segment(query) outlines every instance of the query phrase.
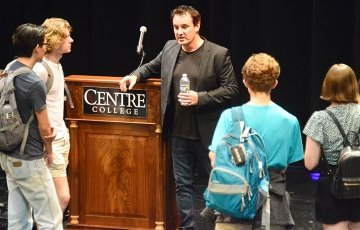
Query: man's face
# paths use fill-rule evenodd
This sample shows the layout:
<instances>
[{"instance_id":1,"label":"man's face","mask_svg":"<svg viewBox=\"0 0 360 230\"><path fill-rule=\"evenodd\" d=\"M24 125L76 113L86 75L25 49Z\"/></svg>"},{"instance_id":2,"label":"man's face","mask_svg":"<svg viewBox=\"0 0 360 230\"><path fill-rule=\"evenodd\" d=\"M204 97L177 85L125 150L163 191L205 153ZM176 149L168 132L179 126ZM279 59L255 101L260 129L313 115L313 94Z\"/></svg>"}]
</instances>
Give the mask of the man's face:
<instances>
[{"instance_id":1,"label":"man's face","mask_svg":"<svg viewBox=\"0 0 360 230\"><path fill-rule=\"evenodd\" d=\"M180 45L185 46L189 46L194 39L195 37L198 33L200 25L194 26L192 18L188 13L180 15L175 15L173 18L173 27L175 38Z\"/></svg>"},{"instance_id":2,"label":"man's face","mask_svg":"<svg viewBox=\"0 0 360 230\"><path fill-rule=\"evenodd\" d=\"M61 44L60 42L59 49L60 53L64 54L65 53L69 53L71 52L71 48L72 44L74 41L70 35L70 33L68 33L66 37L63 40Z\"/></svg>"},{"instance_id":3,"label":"man's face","mask_svg":"<svg viewBox=\"0 0 360 230\"><path fill-rule=\"evenodd\" d=\"M35 54L36 60L37 62L41 62L46 52L46 41L42 44L38 44L35 48Z\"/></svg>"}]
</instances>

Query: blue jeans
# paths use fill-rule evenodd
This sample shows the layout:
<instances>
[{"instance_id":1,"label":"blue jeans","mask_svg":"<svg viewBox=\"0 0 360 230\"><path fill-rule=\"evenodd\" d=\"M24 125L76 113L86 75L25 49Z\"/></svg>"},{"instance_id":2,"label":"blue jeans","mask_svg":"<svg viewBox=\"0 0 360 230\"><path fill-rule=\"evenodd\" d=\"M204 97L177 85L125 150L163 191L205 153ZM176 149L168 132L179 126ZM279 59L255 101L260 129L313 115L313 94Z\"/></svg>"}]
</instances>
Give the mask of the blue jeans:
<instances>
[{"instance_id":1,"label":"blue jeans","mask_svg":"<svg viewBox=\"0 0 360 230\"><path fill-rule=\"evenodd\" d=\"M171 142L172 159L174 176L175 177L177 205L179 213L180 221L179 229L195 229L195 216L194 209L195 199L194 176L195 167L198 167L208 178L211 168L210 161L208 157L208 149L203 146L200 140L192 140L176 137L172 137Z\"/></svg>"},{"instance_id":2,"label":"blue jeans","mask_svg":"<svg viewBox=\"0 0 360 230\"><path fill-rule=\"evenodd\" d=\"M32 210L39 230L40 229L58 230L63 229L62 222L63 215L60 207L52 178L44 160L42 159L27 161L13 158L4 154L0 154L1 162L1 166L6 173L8 190L8 230L31 230L33 225L32 216Z\"/></svg>"}]
</instances>

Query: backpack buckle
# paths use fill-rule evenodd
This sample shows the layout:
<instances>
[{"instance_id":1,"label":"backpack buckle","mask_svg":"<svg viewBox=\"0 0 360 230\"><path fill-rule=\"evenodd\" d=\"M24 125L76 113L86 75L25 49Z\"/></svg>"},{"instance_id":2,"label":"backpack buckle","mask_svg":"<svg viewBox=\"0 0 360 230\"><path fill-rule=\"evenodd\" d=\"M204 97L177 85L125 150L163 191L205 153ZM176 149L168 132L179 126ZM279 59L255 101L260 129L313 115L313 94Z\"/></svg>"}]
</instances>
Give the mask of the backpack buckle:
<instances>
[{"instance_id":1,"label":"backpack buckle","mask_svg":"<svg viewBox=\"0 0 360 230\"><path fill-rule=\"evenodd\" d=\"M12 112L7 113L5 115L5 119L10 119L14 118L14 113Z\"/></svg>"}]
</instances>

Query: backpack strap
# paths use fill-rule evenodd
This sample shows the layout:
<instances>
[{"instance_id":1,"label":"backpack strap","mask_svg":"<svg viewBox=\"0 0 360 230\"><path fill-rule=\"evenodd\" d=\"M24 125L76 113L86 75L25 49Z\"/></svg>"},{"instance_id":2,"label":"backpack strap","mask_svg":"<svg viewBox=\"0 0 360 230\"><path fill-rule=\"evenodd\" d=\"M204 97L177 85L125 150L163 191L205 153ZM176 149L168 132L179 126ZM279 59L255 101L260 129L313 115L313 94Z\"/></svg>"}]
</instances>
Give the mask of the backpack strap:
<instances>
[{"instance_id":1,"label":"backpack strap","mask_svg":"<svg viewBox=\"0 0 360 230\"><path fill-rule=\"evenodd\" d=\"M32 71L32 70L25 66L24 66L15 70L11 76L7 79L6 84L10 84L9 89L14 90L14 88L13 79L18 76L25 73L31 73ZM30 117L26 123L23 139L21 144L19 152L19 156L22 158L23 156L26 143L29 131L29 129L30 125L34 118L34 113L32 112ZM1 101L0 104L4 103L5 102ZM3 99L6 97L2 97ZM10 62L13 63L14 61ZM12 64L8 65L9 66Z\"/></svg>"},{"instance_id":2,"label":"backpack strap","mask_svg":"<svg viewBox=\"0 0 360 230\"><path fill-rule=\"evenodd\" d=\"M53 84L54 78L53 72L52 71L49 65L44 61L41 62L41 63L46 70L48 74L48 78L46 82L45 83L46 88L47 92L48 94Z\"/></svg>"},{"instance_id":3,"label":"backpack strap","mask_svg":"<svg viewBox=\"0 0 360 230\"><path fill-rule=\"evenodd\" d=\"M20 147L19 154L22 159L24 152L27 139L29 131L29 129L30 125L34 118L34 113L32 112L30 117L27 122L25 127L24 136Z\"/></svg>"},{"instance_id":4,"label":"backpack strap","mask_svg":"<svg viewBox=\"0 0 360 230\"><path fill-rule=\"evenodd\" d=\"M8 94L10 90L15 90L13 82L13 79L17 76L26 73L31 73L32 71L31 69L25 66L22 66L14 71L10 71L7 76L6 78L6 82L5 83L7 86L8 91L5 92L4 90L2 93L2 95ZM4 101L1 101L0 104L4 103L5 101L5 97L2 97Z\"/></svg>"},{"instance_id":5,"label":"backpack strap","mask_svg":"<svg viewBox=\"0 0 360 230\"><path fill-rule=\"evenodd\" d=\"M233 107L231 108L232 116L232 120L235 122L239 122L240 128L240 139L244 138L242 137L247 137L247 133L248 134L250 129L245 129L245 123L242 108L243 107L239 106L237 107Z\"/></svg>"},{"instance_id":6,"label":"backpack strap","mask_svg":"<svg viewBox=\"0 0 360 230\"><path fill-rule=\"evenodd\" d=\"M231 112L232 110L232 117L233 121L238 122L240 123L240 141L242 140L241 139L247 137L250 131L250 128L245 128L245 121L242 106L238 106L236 107L232 107ZM270 196L269 191L266 195L266 198L261 210L261 229L270 230ZM261 139L261 143L264 147L264 144ZM265 170L265 171L267 175L267 170Z\"/></svg>"},{"instance_id":7,"label":"backpack strap","mask_svg":"<svg viewBox=\"0 0 360 230\"><path fill-rule=\"evenodd\" d=\"M339 121L334 114L330 110L326 109L324 111L330 116L336 125L343 138L343 144L345 147L346 143L346 135ZM331 177L334 173L334 172L331 167L326 158L324 153L321 148L321 158L324 164L324 168L327 174L327 175Z\"/></svg>"},{"instance_id":8,"label":"backpack strap","mask_svg":"<svg viewBox=\"0 0 360 230\"><path fill-rule=\"evenodd\" d=\"M47 89L47 92L49 92L53 84L54 78L53 72L52 71L49 65L44 61L41 62L41 63L44 67L48 73L48 79L45 84ZM66 97L69 101L70 107L73 108L74 108L74 104L71 95L70 90L69 90L67 85L65 81L64 86L64 87L67 97Z\"/></svg>"},{"instance_id":9,"label":"backpack strap","mask_svg":"<svg viewBox=\"0 0 360 230\"><path fill-rule=\"evenodd\" d=\"M69 100L70 107L73 108L74 108L74 105L70 91L65 81L64 86L64 88L67 95L67 99Z\"/></svg>"},{"instance_id":10,"label":"backpack strap","mask_svg":"<svg viewBox=\"0 0 360 230\"><path fill-rule=\"evenodd\" d=\"M18 60L16 58L10 62L6 65L5 70L9 70L10 66L15 62Z\"/></svg>"},{"instance_id":11,"label":"backpack strap","mask_svg":"<svg viewBox=\"0 0 360 230\"><path fill-rule=\"evenodd\" d=\"M338 128L338 129L340 132L343 138L343 143L344 147L347 146L346 139L347 141L346 135L339 121L334 114L334 113L327 109L325 109L325 111L332 119Z\"/></svg>"}]
</instances>

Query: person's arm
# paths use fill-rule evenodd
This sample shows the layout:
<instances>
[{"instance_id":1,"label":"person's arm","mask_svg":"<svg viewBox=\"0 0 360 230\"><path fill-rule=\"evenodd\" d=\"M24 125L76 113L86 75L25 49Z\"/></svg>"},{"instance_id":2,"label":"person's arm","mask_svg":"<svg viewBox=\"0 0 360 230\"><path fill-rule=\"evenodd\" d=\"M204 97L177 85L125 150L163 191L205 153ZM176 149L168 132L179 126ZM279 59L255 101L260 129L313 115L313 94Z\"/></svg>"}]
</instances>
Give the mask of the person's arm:
<instances>
[{"instance_id":1,"label":"person's arm","mask_svg":"<svg viewBox=\"0 0 360 230\"><path fill-rule=\"evenodd\" d=\"M215 158L215 154L216 156L215 152L211 151L210 151L208 155L209 157L212 168L214 168Z\"/></svg>"},{"instance_id":2,"label":"person's arm","mask_svg":"<svg viewBox=\"0 0 360 230\"><path fill-rule=\"evenodd\" d=\"M228 131L229 127L231 127L232 120L231 117L231 109L226 109L228 110L223 111L219 119L213 135L212 141L209 147L209 154L208 154L210 161L212 167L214 168L215 159L216 155L216 148L218 144L224 136Z\"/></svg>"},{"instance_id":3,"label":"person's arm","mask_svg":"<svg viewBox=\"0 0 360 230\"><path fill-rule=\"evenodd\" d=\"M149 62L139 67L135 70L129 75L123 77L119 83L121 92L126 92L127 90L131 90L136 83L139 82L145 82L149 76L150 77L153 74L159 74L160 72L161 66L161 62L163 51L161 51L157 56L156 58ZM164 50L167 46L170 42L166 43L163 49Z\"/></svg>"},{"instance_id":4,"label":"person's arm","mask_svg":"<svg viewBox=\"0 0 360 230\"><path fill-rule=\"evenodd\" d=\"M45 147L45 157L49 165L52 161L53 156L52 153L52 142L54 139L56 135L56 131L51 127L48 115L47 109L42 109L42 110L35 112L35 114L37 118L39 131Z\"/></svg>"},{"instance_id":5,"label":"person's arm","mask_svg":"<svg viewBox=\"0 0 360 230\"><path fill-rule=\"evenodd\" d=\"M312 137L307 136L306 141L305 152L304 157L304 161L305 167L309 170L311 170L315 168L319 163L321 155L320 143L311 138Z\"/></svg>"},{"instance_id":6,"label":"person's arm","mask_svg":"<svg viewBox=\"0 0 360 230\"><path fill-rule=\"evenodd\" d=\"M214 64L214 68L218 71L213 75L217 78L213 80L215 80L218 87L207 91L206 90L197 92L197 103L198 109L215 109L227 107L229 105L233 105L234 101L239 95L239 85L236 79L236 77L231 60L230 54L228 50L217 55L216 61Z\"/></svg>"}]
</instances>

